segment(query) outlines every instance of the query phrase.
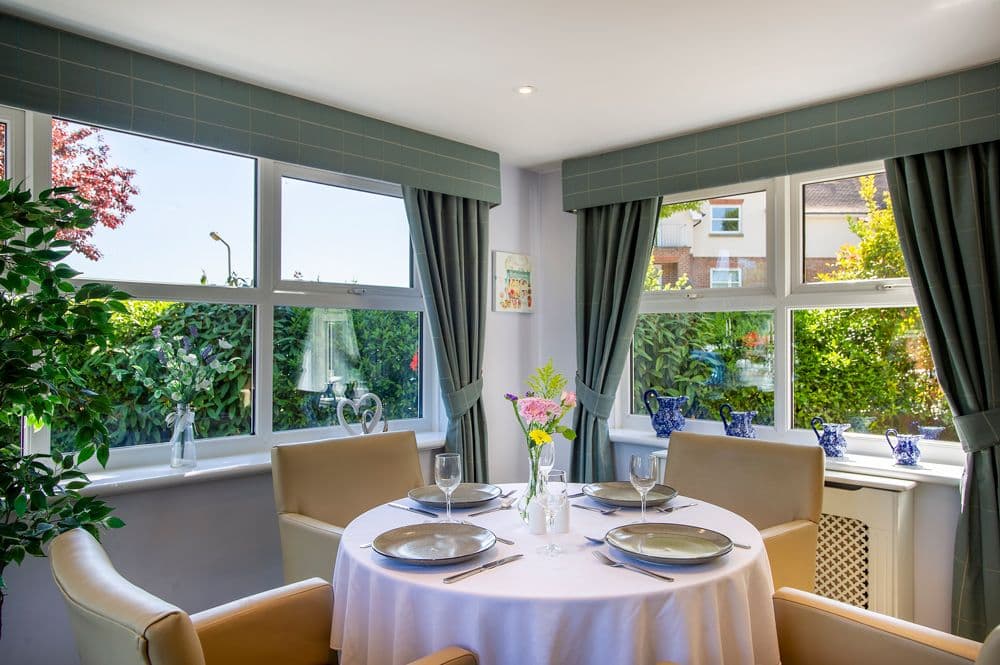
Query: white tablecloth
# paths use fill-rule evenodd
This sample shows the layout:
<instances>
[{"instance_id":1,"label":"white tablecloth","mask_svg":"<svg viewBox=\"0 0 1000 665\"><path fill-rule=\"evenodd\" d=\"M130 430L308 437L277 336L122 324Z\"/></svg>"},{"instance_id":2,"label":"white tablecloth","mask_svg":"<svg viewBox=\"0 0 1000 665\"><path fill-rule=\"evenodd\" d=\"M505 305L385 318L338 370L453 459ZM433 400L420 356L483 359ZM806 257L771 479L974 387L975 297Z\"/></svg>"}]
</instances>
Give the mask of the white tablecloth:
<instances>
[{"instance_id":1,"label":"white tablecloth","mask_svg":"<svg viewBox=\"0 0 1000 665\"><path fill-rule=\"evenodd\" d=\"M566 554L552 559L535 553L546 537L530 535L513 508L468 520L516 542L513 546L501 544L473 561L441 567L418 567L399 564L361 546L388 529L430 519L383 505L367 512L348 525L341 542L334 575L334 608L331 647L340 650L342 665L405 663L449 645L459 645L478 653L482 665L535 664L643 664L666 660L688 665L723 663L775 664L779 661L771 596L773 590L767 557L759 532L746 520L722 508L701 503L670 514L650 513L650 521L674 522L712 528L752 547L748 550L737 549L713 563L695 566L660 566L645 564L676 578L675 583L662 582L638 573L601 565L590 553L596 548L619 560L628 560L606 545L588 544L582 535L600 536L615 526L638 521L638 510L624 510L612 516L571 508L570 533L554 537ZM514 553L525 553L525 558L446 586L441 578ZM454 511L463 520L471 510ZM680 496L672 504L689 502ZM587 498L570 500L589 504Z\"/></svg>"}]
</instances>

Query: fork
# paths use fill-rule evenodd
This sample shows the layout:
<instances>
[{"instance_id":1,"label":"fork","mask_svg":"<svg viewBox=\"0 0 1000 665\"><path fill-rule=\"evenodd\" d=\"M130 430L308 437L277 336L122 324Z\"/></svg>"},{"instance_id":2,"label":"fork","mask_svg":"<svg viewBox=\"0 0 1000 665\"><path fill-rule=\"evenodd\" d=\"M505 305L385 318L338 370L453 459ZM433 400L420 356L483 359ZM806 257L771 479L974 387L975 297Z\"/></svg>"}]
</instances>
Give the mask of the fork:
<instances>
[{"instance_id":1,"label":"fork","mask_svg":"<svg viewBox=\"0 0 1000 665\"><path fill-rule=\"evenodd\" d=\"M517 500L517 496L513 493L517 490L512 490L501 502L500 505L484 510L469 514L469 517L479 516L501 510L510 509L515 501Z\"/></svg>"},{"instance_id":2,"label":"fork","mask_svg":"<svg viewBox=\"0 0 1000 665\"><path fill-rule=\"evenodd\" d=\"M596 551L591 552L598 561L608 566L618 568L623 568L647 575L664 581L673 582L674 578L653 571L642 567L613 560L601 552Z\"/></svg>"},{"instance_id":3,"label":"fork","mask_svg":"<svg viewBox=\"0 0 1000 665\"><path fill-rule=\"evenodd\" d=\"M574 507L599 513L603 515L612 515L618 512L622 508L618 507L605 509L579 504L570 504Z\"/></svg>"}]
</instances>

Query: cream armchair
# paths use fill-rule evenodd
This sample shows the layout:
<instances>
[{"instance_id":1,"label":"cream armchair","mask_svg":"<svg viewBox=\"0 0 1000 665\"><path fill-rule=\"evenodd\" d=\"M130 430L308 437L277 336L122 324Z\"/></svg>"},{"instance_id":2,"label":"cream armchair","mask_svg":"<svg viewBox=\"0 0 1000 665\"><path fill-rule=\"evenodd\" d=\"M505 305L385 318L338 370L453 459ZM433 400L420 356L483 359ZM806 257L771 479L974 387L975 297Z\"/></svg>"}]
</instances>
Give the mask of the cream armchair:
<instances>
[{"instance_id":1,"label":"cream armchair","mask_svg":"<svg viewBox=\"0 0 1000 665\"><path fill-rule=\"evenodd\" d=\"M330 581L342 533L347 524L360 514L378 505L405 496L409 490L424 485L414 432L400 431L314 442L274 446L271 451L272 473L282 549L285 583L316 577Z\"/></svg>"},{"instance_id":2,"label":"cream armchair","mask_svg":"<svg viewBox=\"0 0 1000 665\"><path fill-rule=\"evenodd\" d=\"M973 665L997 665L1000 661L1000 627L994 629L983 644L794 589L784 588L775 592L774 605L782 665Z\"/></svg>"},{"instance_id":3,"label":"cream armchair","mask_svg":"<svg viewBox=\"0 0 1000 665\"><path fill-rule=\"evenodd\" d=\"M303 581L191 615L130 583L115 570L100 544L88 532L78 529L63 533L53 541L50 553L53 575L69 609L70 619L83 665L324 665L330 662L330 633L332 621L332 590L329 584L317 579ZM453 647L416 662L420 665L476 665L477 659L473 653Z\"/></svg>"},{"instance_id":4,"label":"cream armchair","mask_svg":"<svg viewBox=\"0 0 1000 665\"><path fill-rule=\"evenodd\" d=\"M812 591L814 584L817 537L821 510L824 473L824 456L820 447L760 441L733 437L674 432L670 438L665 476L665 482L681 494L716 504L743 516L761 531L770 562L775 589L786 586Z\"/></svg>"}]
</instances>

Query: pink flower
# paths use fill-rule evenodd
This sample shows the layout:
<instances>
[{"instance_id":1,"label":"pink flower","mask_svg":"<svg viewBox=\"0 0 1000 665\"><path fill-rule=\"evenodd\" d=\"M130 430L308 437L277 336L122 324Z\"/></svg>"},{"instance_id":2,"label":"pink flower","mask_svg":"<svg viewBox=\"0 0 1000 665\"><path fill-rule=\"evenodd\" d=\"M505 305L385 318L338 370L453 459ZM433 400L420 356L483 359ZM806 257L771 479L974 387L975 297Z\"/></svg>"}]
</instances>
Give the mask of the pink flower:
<instances>
[{"instance_id":1,"label":"pink flower","mask_svg":"<svg viewBox=\"0 0 1000 665\"><path fill-rule=\"evenodd\" d=\"M561 403L567 407L571 408L577 406L577 397L575 392L567 391L563 391L560 399Z\"/></svg>"},{"instance_id":2,"label":"pink flower","mask_svg":"<svg viewBox=\"0 0 1000 665\"><path fill-rule=\"evenodd\" d=\"M559 404L554 401L537 397L524 397L517 401L517 407L521 417L529 423L543 426L553 419L558 417L561 412L561 408Z\"/></svg>"}]
</instances>

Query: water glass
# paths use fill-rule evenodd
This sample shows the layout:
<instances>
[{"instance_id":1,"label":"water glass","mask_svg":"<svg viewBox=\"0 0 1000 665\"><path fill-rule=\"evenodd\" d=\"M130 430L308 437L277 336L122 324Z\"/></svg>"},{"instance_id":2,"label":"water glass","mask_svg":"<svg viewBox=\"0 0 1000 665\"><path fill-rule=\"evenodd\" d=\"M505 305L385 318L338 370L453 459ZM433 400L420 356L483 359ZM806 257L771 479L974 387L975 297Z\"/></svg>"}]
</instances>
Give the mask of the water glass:
<instances>
[{"instance_id":1,"label":"water glass","mask_svg":"<svg viewBox=\"0 0 1000 665\"><path fill-rule=\"evenodd\" d=\"M461 483L462 476L461 457L459 453L442 453L435 456L435 482L445 495L446 499L446 522L452 522L451 503L452 494L457 486Z\"/></svg>"},{"instance_id":2,"label":"water glass","mask_svg":"<svg viewBox=\"0 0 1000 665\"><path fill-rule=\"evenodd\" d=\"M548 543L537 550L540 554L552 557L561 554L562 550L553 541L553 536L556 518L560 511L566 510L568 505L567 490L567 480L566 471L560 470L552 470L547 475L544 488L539 496L545 517L548 536Z\"/></svg>"},{"instance_id":3,"label":"water glass","mask_svg":"<svg viewBox=\"0 0 1000 665\"><path fill-rule=\"evenodd\" d=\"M659 467L659 458L653 455L632 454L630 462L630 480L633 486L640 495L641 499L642 522L646 523L646 497L648 493L657 483Z\"/></svg>"}]
</instances>

